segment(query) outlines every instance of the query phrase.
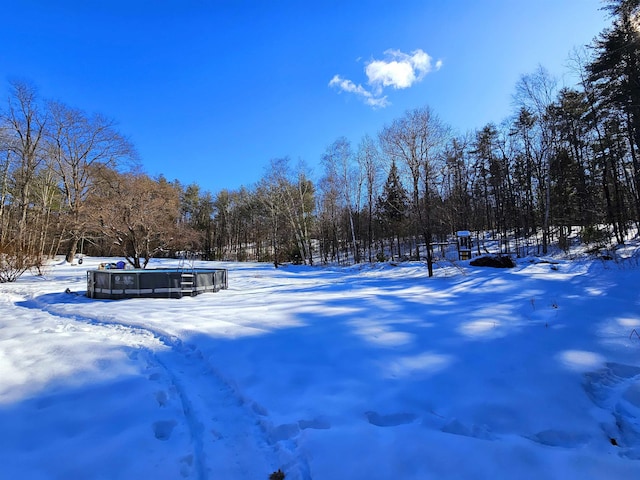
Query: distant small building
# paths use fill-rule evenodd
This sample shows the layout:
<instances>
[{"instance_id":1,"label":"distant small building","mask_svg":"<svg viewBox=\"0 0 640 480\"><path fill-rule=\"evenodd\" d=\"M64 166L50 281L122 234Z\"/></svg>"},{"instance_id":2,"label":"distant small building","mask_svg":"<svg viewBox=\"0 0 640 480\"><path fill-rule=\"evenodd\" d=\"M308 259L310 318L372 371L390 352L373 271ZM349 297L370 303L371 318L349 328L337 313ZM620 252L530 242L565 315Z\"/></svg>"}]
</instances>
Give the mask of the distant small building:
<instances>
[{"instance_id":1,"label":"distant small building","mask_svg":"<svg viewBox=\"0 0 640 480\"><path fill-rule=\"evenodd\" d=\"M463 231L457 231L456 234L458 252L459 260L467 260L471 259L472 241L471 232L465 230Z\"/></svg>"}]
</instances>

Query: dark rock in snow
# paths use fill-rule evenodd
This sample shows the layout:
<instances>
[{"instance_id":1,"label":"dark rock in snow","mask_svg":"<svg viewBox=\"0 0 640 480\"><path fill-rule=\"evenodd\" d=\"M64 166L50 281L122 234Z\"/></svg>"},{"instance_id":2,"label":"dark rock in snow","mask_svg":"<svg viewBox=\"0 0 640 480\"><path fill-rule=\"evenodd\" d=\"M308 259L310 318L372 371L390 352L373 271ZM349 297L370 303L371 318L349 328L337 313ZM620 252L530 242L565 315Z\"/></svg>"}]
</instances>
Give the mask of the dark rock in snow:
<instances>
[{"instance_id":1,"label":"dark rock in snow","mask_svg":"<svg viewBox=\"0 0 640 480\"><path fill-rule=\"evenodd\" d=\"M479 257L471 261L470 265L474 266L483 267L506 268L511 268L515 267L515 263L510 257L506 256L485 256Z\"/></svg>"}]
</instances>

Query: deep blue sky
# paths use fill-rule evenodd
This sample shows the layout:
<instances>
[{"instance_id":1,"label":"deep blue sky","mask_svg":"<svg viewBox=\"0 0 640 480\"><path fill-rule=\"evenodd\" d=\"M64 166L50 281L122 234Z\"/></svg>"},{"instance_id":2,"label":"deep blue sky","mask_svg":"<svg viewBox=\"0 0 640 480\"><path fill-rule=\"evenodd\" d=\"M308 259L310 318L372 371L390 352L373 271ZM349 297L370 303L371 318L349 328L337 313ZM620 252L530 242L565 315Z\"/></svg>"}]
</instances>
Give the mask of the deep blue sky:
<instances>
[{"instance_id":1,"label":"deep blue sky","mask_svg":"<svg viewBox=\"0 0 640 480\"><path fill-rule=\"evenodd\" d=\"M194 182L212 192L255 184L272 158L287 156L303 160L319 174L318 161L328 145L340 136L346 136L355 148L365 133L375 137L382 127L409 109L428 105L445 121L461 133L504 119L512 111L511 98L518 78L542 65L567 84L572 84L566 64L571 49L588 44L610 23L598 0L449 0L271 1L139 0L81 1L20 0L3 3L0 36L0 93L6 97L10 77L32 80L42 97L59 100L89 112L100 112L116 120L122 133L128 135L138 150L145 172L188 184Z\"/></svg>"}]
</instances>

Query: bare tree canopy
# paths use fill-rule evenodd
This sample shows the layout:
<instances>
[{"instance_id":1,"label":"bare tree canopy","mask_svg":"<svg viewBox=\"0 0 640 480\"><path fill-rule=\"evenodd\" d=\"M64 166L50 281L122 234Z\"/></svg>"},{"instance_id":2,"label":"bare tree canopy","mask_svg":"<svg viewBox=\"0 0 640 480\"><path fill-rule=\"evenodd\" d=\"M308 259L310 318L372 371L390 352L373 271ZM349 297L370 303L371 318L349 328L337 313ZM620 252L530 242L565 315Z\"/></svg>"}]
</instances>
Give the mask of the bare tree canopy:
<instances>
[{"instance_id":1,"label":"bare tree canopy","mask_svg":"<svg viewBox=\"0 0 640 480\"><path fill-rule=\"evenodd\" d=\"M69 238L66 255L67 261L72 262L79 242L86 232L91 215L85 211L88 198L93 194L100 179L96 177L97 173L106 169L120 170L124 165L130 166L136 155L133 145L115 129L115 122L99 114L89 116L80 110L69 107L59 102L49 102L50 120L46 144L47 155L52 161L52 167L60 180L68 214L67 229Z\"/></svg>"}]
</instances>

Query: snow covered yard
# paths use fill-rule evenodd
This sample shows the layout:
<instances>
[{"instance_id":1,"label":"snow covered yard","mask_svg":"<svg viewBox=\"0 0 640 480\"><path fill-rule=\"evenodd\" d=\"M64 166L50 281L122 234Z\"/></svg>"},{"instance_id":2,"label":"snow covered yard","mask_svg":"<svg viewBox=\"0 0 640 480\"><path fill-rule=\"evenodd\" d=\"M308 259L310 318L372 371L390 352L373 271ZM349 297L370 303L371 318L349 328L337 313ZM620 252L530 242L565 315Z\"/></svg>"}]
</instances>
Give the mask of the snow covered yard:
<instances>
[{"instance_id":1,"label":"snow covered yard","mask_svg":"<svg viewBox=\"0 0 640 480\"><path fill-rule=\"evenodd\" d=\"M430 280L422 263L344 268L288 267L275 270L270 264L214 264L229 269L229 290L179 299L91 300L85 297L86 270L106 260L88 257L82 265L54 264L44 278L25 274L17 283L0 285L0 460L4 478L39 479L265 479L280 467L289 479L479 479L488 478L549 479L640 479L640 335L640 279L640 268L634 264L582 260L554 265L521 260L515 269L439 268ZM151 266L177 266L177 262L157 260Z\"/></svg>"}]
</instances>

